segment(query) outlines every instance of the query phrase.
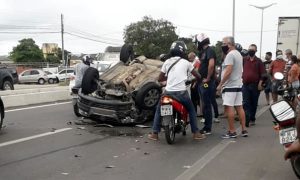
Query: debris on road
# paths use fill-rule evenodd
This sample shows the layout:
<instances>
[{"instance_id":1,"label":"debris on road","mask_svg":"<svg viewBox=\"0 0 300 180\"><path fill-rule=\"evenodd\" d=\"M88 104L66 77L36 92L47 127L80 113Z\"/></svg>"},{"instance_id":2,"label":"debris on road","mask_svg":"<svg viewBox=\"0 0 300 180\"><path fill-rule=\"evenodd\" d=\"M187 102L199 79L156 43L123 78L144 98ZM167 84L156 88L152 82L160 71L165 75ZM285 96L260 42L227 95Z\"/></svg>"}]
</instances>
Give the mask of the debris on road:
<instances>
[{"instance_id":1,"label":"debris on road","mask_svg":"<svg viewBox=\"0 0 300 180\"><path fill-rule=\"evenodd\" d=\"M130 148L132 149L130 150L137 151L141 149L138 147L134 148Z\"/></svg>"},{"instance_id":2,"label":"debris on road","mask_svg":"<svg viewBox=\"0 0 300 180\"><path fill-rule=\"evenodd\" d=\"M140 136L140 138L143 138L143 136Z\"/></svg>"},{"instance_id":3,"label":"debris on road","mask_svg":"<svg viewBox=\"0 0 300 180\"><path fill-rule=\"evenodd\" d=\"M139 140L135 140L135 142L141 142Z\"/></svg>"},{"instance_id":4,"label":"debris on road","mask_svg":"<svg viewBox=\"0 0 300 180\"><path fill-rule=\"evenodd\" d=\"M87 129L84 127L77 127L77 129L83 130Z\"/></svg>"},{"instance_id":5,"label":"debris on road","mask_svg":"<svg viewBox=\"0 0 300 180\"><path fill-rule=\"evenodd\" d=\"M66 123L68 124L66 125L72 125L72 122L70 121Z\"/></svg>"},{"instance_id":6,"label":"debris on road","mask_svg":"<svg viewBox=\"0 0 300 180\"><path fill-rule=\"evenodd\" d=\"M97 124L93 126L96 127L106 127L113 128L115 127L109 124Z\"/></svg>"},{"instance_id":7,"label":"debris on road","mask_svg":"<svg viewBox=\"0 0 300 180\"><path fill-rule=\"evenodd\" d=\"M150 155L150 153L149 152L145 152L144 155Z\"/></svg>"},{"instance_id":8,"label":"debris on road","mask_svg":"<svg viewBox=\"0 0 300 180\"><path fill-rule=\"evenodd\" d=\"M74 135L83 135L81 133L77 133Z\"/></svg>"},{"instance_id":9,"label":"debris on road","mask_svg":"<svg viewBox=\"0 0 300 180\"><path fill-rule=\"evenodd\" d=\"M117 167L113 165L109 165L104 168L113 168Z\"/></svg>"},{"instance_id":10,"label":"debris on road","mask_svg":"<svg viewBox=\"0 0 300 180\"><path fill-rule=\"evenodd\" d=\"M63 173L65 172L61 173L63 175L69 175L69 173Z\"/></svg>"},{"instance_id":11,"label":"debris on road","mask_svg":"<svg viewBox=\"0 0 300 180\"><path fill-rule=\"evenodd\" d=\"M118 158L120 156L113 156L113 158Z\"/></svg>"},{"instance_id":12,"label":"debris on road","mask_svg":"<svg viewBox=\"0 0 300 180\"><path fill-rule=\"evenodd\" d=\"M146 144L150 142L146 141L143 143L147 143Z\"/></svg>"},{"instance_id":13,"label":"debris on road","mask_svg":"<svg viewBox=\"0 0 300 180\"><path fill-rule=\"evenodd\" d=\"M56 128L52 128L51 131L51 132L55 132L57 129Z\"/></svg>"},{"instance_id":14,"label":"debris on road","mask_svg":"<svg viewBox=\"0 0 300 180\"><path fill-rule=\"evenodd\" d=\"M152 128L150 126L142 125L136 125L136 127L145 128Z\"/></svg>"},{"instance_id":15,"label":"debris on road","mask_svg":"<svg viewBox=\"0 0 300 180\"><path fill-rule=\"evenodd\" d=\"M77 158L82 156L78 155L74 155L74 157L75 157Z\"/></svg>"},{"instance_id":16,"label":"debris on road","mask_svg":"<svg viewBox=\"0 0 300 180\"><path fill-rule=\"evenodd\" d=\"M183 168L188 169L192 167L193 166L186 165L188 166L183 166Z\"/></svg>"}]
</instances>

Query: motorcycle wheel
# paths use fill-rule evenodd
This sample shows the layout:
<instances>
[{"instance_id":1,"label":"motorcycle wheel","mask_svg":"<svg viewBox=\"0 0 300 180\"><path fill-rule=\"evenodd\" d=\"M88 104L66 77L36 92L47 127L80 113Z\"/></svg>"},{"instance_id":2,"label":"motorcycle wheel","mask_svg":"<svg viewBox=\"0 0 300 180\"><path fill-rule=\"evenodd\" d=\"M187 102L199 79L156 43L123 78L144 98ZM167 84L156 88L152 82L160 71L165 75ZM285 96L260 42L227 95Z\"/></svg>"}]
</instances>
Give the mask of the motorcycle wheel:
<instances>
[{"instance_id":1,"label":"motorcycle wheel","mask_svg":"<svg viewBox=\"0 0 300 180\"><path fill-rule=\"evenodd\" d=\"M290 160L291 162L292 167L295 174L298 178L299 180L300 178L300 154L295 154L297 155L292 156Z\"/></svg>"},{"instance_id":2,"label":"motorcycle wheel","mask_svg":"<svg viewBox=\"0 0 300 180\"><path fill-rule=\"evenodd\" d=\"M163 116L162 119L164 122L164 118L170 118L169 124L165 126L164 125L165 133L165 137L168 144L174 144L175 140L175 120L173 116Z\"/></svg>"}]
</instances>

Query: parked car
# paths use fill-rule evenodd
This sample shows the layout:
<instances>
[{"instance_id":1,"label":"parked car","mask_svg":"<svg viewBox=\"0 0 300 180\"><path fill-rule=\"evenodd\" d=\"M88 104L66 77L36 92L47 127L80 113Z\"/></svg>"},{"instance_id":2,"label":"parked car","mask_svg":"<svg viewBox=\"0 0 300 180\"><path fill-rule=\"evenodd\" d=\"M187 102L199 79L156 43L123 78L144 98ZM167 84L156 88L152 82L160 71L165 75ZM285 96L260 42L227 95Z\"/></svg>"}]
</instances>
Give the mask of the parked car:
<instances>
[{"instance_id":1,"label":"parked car","mask_svg":"<svg viewBox=\"0 0 300 180\"><path fill-rule=\"evenodd\" d=\"M159 60L149 59L141 55L133 60L133 52L132 47L125 45L122 48L120 55L120 62L102 74L98 80L94 78L98 76L94 68L88 69L83 78L82 87L78 94L78 111L82 116L99 119L104 121L115 122L124 124L129 123L142 123L153 118L155 108L159 100L162 89L158 82L158 78L162 64L164 63Z\"/></svg>"},{"instance_id":2,"label":"parked car","mask_svg":"<svg viewBox=\"0 0 300 180\"><path fill-rule=\"evenodd\" d=\"M1 129L3 125L3 121L5 116L5 108L2 100L0 96L0 129Z\"/></svg>"},{"instance_id":3,"label":"parked car","mask_svg":"<svg viewBox=\"0 0 300 180\"><path fill-rule=\"evenodd\" d=\"M58 77L56 76L57 75L49 71L43 71L47 74L48 78L48 83L51 84L58 83L59 81Z\"/></svg>"},{"instance_id":4,"label":"parked car","mask_svg":"<svg viewBox=\"0 0 300 180\"><path fill-rule=\"evenodd\" d=\"M46 73L43 71L39 69L32 69L30 70L26 70L21 73L20 72L19 79L19 83L33 83L44 84L48 81L48 77Z\"/></svg>"},{"instance_id":5,"label":"parked car","mask_svg":"<svg viewBox=\"0 0 300 180\"><path fill-rule=\"evenodd\" d=\"M17 72L15 68L11 68L4 66L5 67L0 67L0 89L5 90L14 90L14 84L18 82L18 76Z\"/></svg>"},{"instance_id":6,"label":"parked car","mask_svg":"<svg viewBox=\"0 0 300 180\"><path fill-rule=\"evenodd\" d=\"M56 74L56 78L57 77L59 81L65 81L66 79L70 79L71 76L74 75L74 69L66 69L68 70L64 69L60 71Z\"/></svg>"}]
</instances>

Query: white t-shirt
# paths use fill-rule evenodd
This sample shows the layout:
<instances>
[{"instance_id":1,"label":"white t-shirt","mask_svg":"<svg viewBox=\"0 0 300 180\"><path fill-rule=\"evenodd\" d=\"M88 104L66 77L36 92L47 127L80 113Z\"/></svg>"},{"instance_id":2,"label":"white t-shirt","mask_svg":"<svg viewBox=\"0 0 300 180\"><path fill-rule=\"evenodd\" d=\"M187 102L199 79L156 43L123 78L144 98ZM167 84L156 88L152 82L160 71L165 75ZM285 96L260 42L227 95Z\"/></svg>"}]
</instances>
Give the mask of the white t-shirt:
<instances>
[{"instance_id":1,"label":"white t-shirt","mask_svg":"<svg viewBox=\"0 0 300 180\"><path fill-rule=\"evenodd\" d=\"M185 83L188 77L188 73L190 73L194 68L192 64L187 60L183 59L180 59L180 57L173 57L167 60L166 60L162 67L161 72L165 73L167 77L167 74L168 70L172 64L176 62L179 58L180 60L172 68L169 72L167 80L166 91L184 91L186 90L186 86Z\"/></svg>"}]
</instances>

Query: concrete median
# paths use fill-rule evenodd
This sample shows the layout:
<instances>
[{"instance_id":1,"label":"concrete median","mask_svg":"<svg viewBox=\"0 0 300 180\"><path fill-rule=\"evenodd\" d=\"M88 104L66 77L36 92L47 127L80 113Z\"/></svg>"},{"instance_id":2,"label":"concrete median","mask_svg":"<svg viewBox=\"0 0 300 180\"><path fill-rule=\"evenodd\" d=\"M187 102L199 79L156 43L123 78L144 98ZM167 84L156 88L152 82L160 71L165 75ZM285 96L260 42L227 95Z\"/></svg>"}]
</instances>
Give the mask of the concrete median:
<instances>
[{"instance_id":1,"label":"concrete median","mask_svg":"<svg viewBox=\"0 0 300 180\"><path fill-rule=\"evenodd\" d=\"M60 101L70 100L71 98L70 93L67 86L62 86L60 87L45 88L25 89L21 90L5 91L1 91L0 94L5 106L5 108L11 108L20 106L24 106L38 104L55 102Z\"/></svg>"}]
</instances>

